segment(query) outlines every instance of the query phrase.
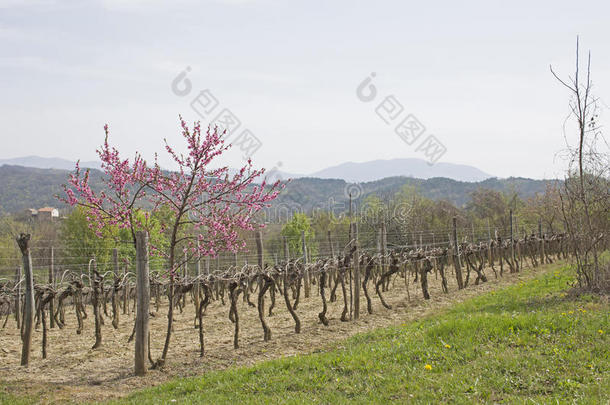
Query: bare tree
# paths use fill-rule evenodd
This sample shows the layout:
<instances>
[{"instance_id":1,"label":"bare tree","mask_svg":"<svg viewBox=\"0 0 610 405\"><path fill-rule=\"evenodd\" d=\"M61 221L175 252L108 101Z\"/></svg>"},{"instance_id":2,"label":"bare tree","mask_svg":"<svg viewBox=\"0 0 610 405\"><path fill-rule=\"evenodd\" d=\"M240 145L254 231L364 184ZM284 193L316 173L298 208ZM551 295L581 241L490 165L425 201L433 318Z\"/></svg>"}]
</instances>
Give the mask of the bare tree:
<instances>
[{"instance_id":1,"label":"bare tree","mask_svg":"<svg viewBox=\"0 0 610 405\"><path fill-rule=\"evenodd\" d=\"M579 41L577 37L575 75L565 80L560 78L550 66L551 74L570 91L570 115L575 121L577 125L578 141L576 145L571 144L565 134L569 167L563 186L560 190L561 208L566 229L569 234L577 264L578 280L581 286L596 289L604 289L608 282L608 270L600 265L599 252L606 247L609 226L608 215L610 195L608 195L610 172L608 156L608 145L598 124L599 112L598 98L592 95L591 64L591 52L588 53L586 72L584 82L580 68L580 56Z\"/></svg>"}]
</instances>

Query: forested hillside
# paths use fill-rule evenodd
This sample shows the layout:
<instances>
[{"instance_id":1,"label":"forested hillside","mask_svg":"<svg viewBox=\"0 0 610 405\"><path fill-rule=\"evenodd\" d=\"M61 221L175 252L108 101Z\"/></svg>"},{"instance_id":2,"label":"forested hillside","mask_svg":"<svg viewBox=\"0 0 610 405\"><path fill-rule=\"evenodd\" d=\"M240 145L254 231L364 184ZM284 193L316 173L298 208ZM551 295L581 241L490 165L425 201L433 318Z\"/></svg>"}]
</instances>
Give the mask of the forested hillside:
<instances>
[{"instance_id":1,"label":"forested hillside","mask_svg":"<svg viewBox=\"0 0 610 405\"><path fill-rule=\"evenodd\" d=\"M462 182L444 178L434 178L425 180L403 177L391 177L385 179L353 185L342 180L307 178L294 179L273 203L298 207L307 212L316 206L327 207L332 203L340 207L342 203L347 207L348 195L351 190L355 200L374 194L383 199L390 197L405 185L414 186L423 196L436 200L447 200L461 207L469 201L471 192L479 188L486 188L502 192L515 192L522 198L527 198L538 192L544 192L546 185L549 181L520 178L499 179L494 178L479 182ZM28 168L19 166L0 165L0 211L14 213L31 207L36 208L50 205L62 208L62 205L54 196L60 194L70 172L65 170ZM92 169L90 180L94 190L101 186L102 172Z\"/></svg>"},{"instance_id":2,"label":"forested hillside","mask_svg":"<svg viewBox=\"0 0 610 405\"><path fill-rule=\"evenodd\" d=\"M435 200L446 200L460 207L465 205L470 199L470 194L481 187L509 194L515 191L522 200L545 191L546 185L554 180L536 180L521 178L498 179L494 178L479 182L464 182L443 178L434 178L425 180L405 177L391 177L376 181L357 184L351 184L341 180L306 178L297 179L293 180L274 202L276 204L297 205L307 212L316 207L324 208L331 204L348 206L349 195L350 191L356 203L372 194L376 195L383 200L388 199L406 185L414 187L423 196Z\"/></svg>"},{"instance_id":3,"label":"forested hillside","mask_svg":"<svg viewBox=\"0 0 610 405\"><path fill-rule=\"evenodd\" d=\"M0 211L11 213L19 212L28 208L36 208L47 206L63 207L63 205L54 197L62 191L61 185L67 183L67 179L70 172L66 170L48 169L42 169L18 166L6 165L0 167ZM91 177L91 184L99 187L101 184L102 173L96 170L92 170Z\"/></svg>"}]
</instances>

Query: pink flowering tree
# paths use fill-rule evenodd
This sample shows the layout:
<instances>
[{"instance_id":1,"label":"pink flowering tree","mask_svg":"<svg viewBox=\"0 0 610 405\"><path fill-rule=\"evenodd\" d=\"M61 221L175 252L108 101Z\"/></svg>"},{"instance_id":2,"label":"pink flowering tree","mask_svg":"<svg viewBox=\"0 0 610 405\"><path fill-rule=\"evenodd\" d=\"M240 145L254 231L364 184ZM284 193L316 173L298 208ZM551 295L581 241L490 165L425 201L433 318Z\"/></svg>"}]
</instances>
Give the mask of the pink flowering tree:
<instances>
[{"instance_id":1,"label":"pink flowering tree","mask_svg":"<svg viewBox=\"0 0 610 405\"><path fill-rule=\"evenodd\" d=\"M168 247L164 248L152 245L150 250L167 258L167 275L169 279L169 301L167 333L162 355L156 364L163 365L169 348L173 318L174 288L177 271L184 262L178 259L182 250L192 255L214 256L223 251L235 252L245 248L245 243L239 236L239 232L264 226L254 222L254 216L279 194L283 186L279 181L267 186L264 180L259 184L255 184L255 180L264 174L265 169L253 170L251 159L235 174L230 174L228 167L211 168L215 159L232 146L224 143L223 134L215 128L202 133L200 123L196 122L192 128L180 117L183 138L186 142L186 153L179 153L166 143L165 149L179 169L175 171L164 171L159 167L156 155L154 164L149 165L138 152L132 160L121 158L117 149L108 143L109 129L105 125L105 142L97 151L104 174L104 189L96 192L91 188L89 169L83 172L77 163L75 171L64 186L65 195L59 198L72 206L79 205L87 209L89 226L101 237L105 227L116 227L129 230L135 245L135 234L138 229L146 229L150 218L151 211L143 210L143 206L152 207L152 212L165 208L171 211L171 219L162 225L162 231L168 235Z\"/></svg>"}]
</instances>

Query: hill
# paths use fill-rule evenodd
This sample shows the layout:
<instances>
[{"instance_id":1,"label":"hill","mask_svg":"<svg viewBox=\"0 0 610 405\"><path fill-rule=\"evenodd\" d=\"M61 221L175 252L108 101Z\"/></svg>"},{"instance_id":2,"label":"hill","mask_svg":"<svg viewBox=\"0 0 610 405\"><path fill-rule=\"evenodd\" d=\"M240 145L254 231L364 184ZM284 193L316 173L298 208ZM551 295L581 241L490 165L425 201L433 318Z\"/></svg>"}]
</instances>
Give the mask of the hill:
<instances>
[{"instance_id":1,"label":"hill","mask_svg":"<svg viewBox=\"0 0 610 405\"><path fill-rule=\"evenodd\" d=\"M433 165L422 159L412 158L403 158L405 159L378 160L359 163L353 162L348 162L321 170L312 174L311 177L324 178L342 179L349 182L368 182L389 177L403 176L421 179L428 179L438 177L442 177L462 181L482 181L492 176L472 166L450 163L444 163L440 162Z\"/></svg>"},{"instance_id":2,"label":"hill","mask_svg":"<svg viewBox=\"0 0 610 405\"><path fill-rule=\"evenodd\" d=\"M63 203L57 200L54 196L63 192L61 185L67 183L68 174L71 172L67 170L51 169L43 169L18 166L5 165L0 167L0 211L12 213L19 212L29 208L36 208L47 206L63 207ZM91 169L91 184L96 189L101 187L102 172Z\"/></svg>"},{"instance_id":3,"label":"hill","mask_svg":"<svg viewBox=\"0 0 610 405\"><path fill-rule=\"evenodd\" d=\"M492 178L477 182L458 181L446 178L417 179L406 177L391 177L375 181L360 183L349 183L342 180L333 179L301 178L292 180L283 192L274 202L275 206L279 204L289 207L299 207L308 212L317 207L323 208L333 204L338 210L340 206L348 207L350 191L355 205L371 194L376 195L382 199L389 198L406 185L415 187L423 196L435 200L446 200L460 207L466 204L470 199L470 193L480 188L486 188L505 193L514 192L524 199L545 191L546 185L555 180L537 180L522 178L512 178L504 179Z\"/></svg>"},{"instance_id":4,"label":"hill","mask_svg":"<svg viewBox=\"0 0 610 405\"><path fill-rule=\"evenodd\" d=\"M532 196L538 192L544 192L548 180L536 180L521 178L498 179L492 178L478 182L458 181L446 178L419 179L404 177L392 177L379 180L357 184L335 179L299 178L292 180L283 192L274 202L274 206L283 206L308 212L317 207L324 209L329 207L342 212L347 210L350 191L357 206L358 201L373 193L383 198L390 197L405 185L415 186L423 196L437 200L447 200L461 207L469 201L471 192L482 187L504 192L516 191L522 199ZM5 165L0 167L0 210L12 213L19 212L31 207L54 206L62 207L62 205L54 196L62 192L61 185L66 183L69 171L56 169L42 169L17 166ZM91 168L91 184L94 189L99 189L102 185L103 172Z\"/></svg>"},{"instance_id":5,"label":"hill","mask_svg":"<svg viewBox=\"0 0 610 405\"><path fill-rule=\"evenodd\" d=\"M74 170L75 162L66 159L53 157L51 158L36 156L27 156L23 157L4 159L0 159L0 166L5 165L21 166L33 168L46 169ZM80 162L80 166L84 168L91 168L100 169L100 163L95 161L91 161L87 162Z\"/></svg>"},{"instance_id":6,"label":"hill","mask_svg":"<svg viewBox=\"0 0 610 405\"><path fill-rule=\"evenodd\" d=\"M379 160L364 162L348 162L323 169L308 175L291 173L275 170L275 176L283 179L309 177L328 179L339 179L349 182L368 182L383 179L389 177L397 177L401 176L422 179L427 179L437 177L443 177L460 181L480 181L493 177L473 166L450 163L437 163L431 166L424 159L410 158L403 159ZM75 162L71 160L60 158L51 158L36 156L28 156L8 159L0 159L0 165L14 165L44 169L74 170ZM80 162L80 167L100 169L100 163L96 161Z\"/></svg>"}]
</instances>

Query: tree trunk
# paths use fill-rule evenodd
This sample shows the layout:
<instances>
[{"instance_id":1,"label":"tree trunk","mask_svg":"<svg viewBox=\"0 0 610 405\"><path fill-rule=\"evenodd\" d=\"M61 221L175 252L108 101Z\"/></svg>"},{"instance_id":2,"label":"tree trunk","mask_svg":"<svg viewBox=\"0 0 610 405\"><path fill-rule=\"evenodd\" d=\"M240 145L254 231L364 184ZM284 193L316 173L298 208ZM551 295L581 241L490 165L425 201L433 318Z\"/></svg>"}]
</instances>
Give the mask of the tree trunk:
<instances>
[{"instance_id":1,"label":"tree trunk","mask_svg":"<svg viewBox=\"0 0 610 405\"><path fill-rule=\"evenodd\" d=\"M27 367L29 364L32 339L32 331L34 324L34 290L32 268L32 263L29 246L30 234L22 234L16 239L22 254L23 266L25 277L25 303L24 307L22 331L21 337L22 341L22 346L21 365Z\"/></svg>"},{"instance_id":2,"label":"tree trunk","mask_svg":"<svg viewBox=\"0 0 610 405\"><path fill-rule=\"evenodd\" d=\"M143 376L147 373L146 363L149 347L148 341L149 335L149 312L150 296L149 273L148 250L148 234L144 231L138 231L136 235L136 246L137 276L136 274L137 286L136 290L137 298L135 344L134 367L136 376Z\"/></svg>"},{"instance_id":3,"label":"tree trunk","mask_svg":"<svg viewBox=\"0 0 610 405\"><path fill-rule=\"evenodd\" d=\"M95 258L93 260L93 281L92 285L93 289L93 298L92 300L94 316L95 326L95 343L92 347L92 349L96 349L100 347L102 343L101 325L102 323L100 311L100 295L101 283L102 279L97 270L97 266Z\"/></svg>"},{"instance_id":4,"label":"tree trunk","mask_svg":"<svg viewBox=\"0 0 610 405\"><path fill-rule=\"evenodd\" d=\"M50 254L50 265L48 277L48 281L52 290L54 286L54 276L55 278L54 269L54 249L55 248L51 247ZM50 324L50 328L55 328L55 321L53 316L54 310L54 296L49 302Z\"/></svg>"}]
</instances>

